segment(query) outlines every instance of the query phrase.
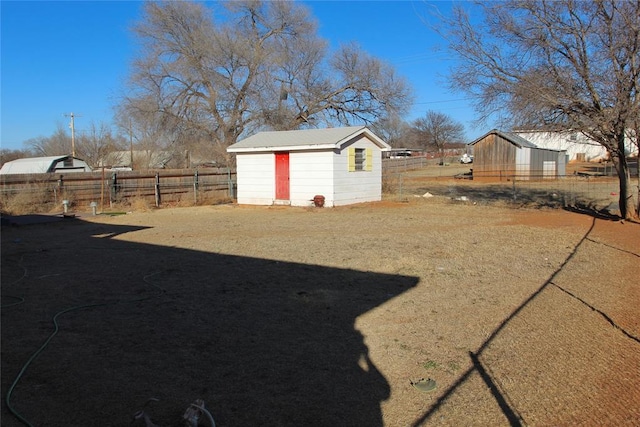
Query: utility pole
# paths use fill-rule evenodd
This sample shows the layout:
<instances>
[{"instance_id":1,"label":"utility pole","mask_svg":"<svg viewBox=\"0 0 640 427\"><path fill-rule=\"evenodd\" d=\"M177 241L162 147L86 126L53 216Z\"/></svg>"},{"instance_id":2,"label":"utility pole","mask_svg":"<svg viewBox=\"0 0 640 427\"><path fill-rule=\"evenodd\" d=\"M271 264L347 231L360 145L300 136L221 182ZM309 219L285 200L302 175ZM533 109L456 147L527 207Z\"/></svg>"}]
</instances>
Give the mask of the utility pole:
<instances>
[{"instance_id":1,"label":"utility pole","mask_svg":"<svg viewBox=\"0 0 640 427\"><path fill-rule=\"evenodd\" d=\"M134 164L133 140L133 138L132 123L131 118L129 118L129 129L130 155L130 166L131 170L133 170Z\"/></svg>"},{"instance_id":2,"label":"utility pole","mask_svg":"<svg viewBox=\"0 0 640 427\"><path fill-rule=\"evenodd\" d=\"M65 114L65 117L70 117L71 141L72 143L72 157L75 157L75 129L74 118L77 116L72 112L69 114Z\"/></svg>"}]
</instances>

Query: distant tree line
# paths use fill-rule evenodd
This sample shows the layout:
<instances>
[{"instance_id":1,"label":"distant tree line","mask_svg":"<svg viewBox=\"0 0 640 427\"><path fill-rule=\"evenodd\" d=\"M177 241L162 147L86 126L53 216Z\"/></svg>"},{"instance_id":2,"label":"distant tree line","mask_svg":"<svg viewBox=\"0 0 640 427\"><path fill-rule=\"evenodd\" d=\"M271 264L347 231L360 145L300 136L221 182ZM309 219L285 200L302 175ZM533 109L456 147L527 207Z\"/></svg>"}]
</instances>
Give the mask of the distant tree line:
<instances>
[{"instance_id":1,"label":"distant tree line","mask_svg":"<svg viewBox=\"0 0 640 427\"><path fill-rule=\"evenodd\" d=\"M408 123L396 116L394 119L384 118L368 125L378 135L382 137L394 148L404 148L417 150L443 157L448 149L459 149L465 145L464 126L445 114L430 110L422 117ZM169 147L158 144L145 144L137 140L134 142L125 135L114 133L109 126L104 123L98 126L91 124L88 131L80 131L75 136L74 147L76 156L86 161L93 168L101 167L110 153L132 150L143 150L150 159L154 152L166 151L172 160L165 167L186 168L192 166L189 161L191 154L188 149L199 148L193 144L176 145L173 152L167 152ZM69 133L60 125L51 136L41 136L25 141L22 149L0 149L0 166L6 162L20 158L65 155L72 154L72 139ZM134 169L146 169L151 166L140 161L133 165ZM215 157L199 157L199 159L215 160ZM200 154L207 150L199 150Z\"/></svg>"},{"instance_id":2,"label":"distant tree line","mask_svg":"<svg viewBox=\"0 0 640 427\"><path fill-rule=\"evenodd\" d=\"M397 146L442 151L447 143L463 143L463 126L440 114L434 122L435 113L429 112L424 120L406 124L401 118L412 104L411 90L407 82L399 76L391 65L370 55L353 43L347 43L330 53L327 42L318 36L316 22L302 4L285 1L238 1L216 3L215 10L200 2L149 2L144 4L142 19L133 26L133 33L140 48L138 56L133 62L125 93L116 107L117 133L103 125L90 127L89 131L80 133L75 141L76 155L95 167L108 152L128 149L185 153L223 165L233 162L226 152L226 147L260 130L287 130L361 124L370 125ZM35 138L25 143L25 154L42 155L71 154L69 134L60 126L52 136Z\"/></svg>"},{"instance_id":3,"label":"distant tree line","mask_svg":"<svg viewBox=\"0 0 640 427\"><path fill-rule=\"evenodd\" d=\"M132 64L126 89L116 108L117 133L98 125L79 137L76 153L93 165L108 150L128 148L149 151L183 152L227 166L234 160L225 153L229 145L260 130L283 130L366 124L394 147L419 148L442 154L452 144L463 142L463 125L434 110L408 124L403 118L413 101L408 83L387 63L366 53L357 44L347 43L330 52L327 42L318 36L316 21L302 4L288 1L243 0L208 4L200 2L145 2L142 17L132 28L140 52ZM450 16L438 15L439 30L457 61L449 76L451 89L461 91L473 98L480 120L498 118L504 130L524 125L541 129L580 132L606 148L617 170L620 184L619 201L622 217L637 217L640 210L640 184L637 193L638 205L634 205L625 141L638 142L640 122L640 1L599 0L588 2L568 0L506 0L480 3L471 16L468 5L453 7ZM54 135L27 141L25 149L36 155L69 154L68 137L60 128ZM3 150L3 160L17 153Z\"/></svg>"},{"instance_id":4,"label":"distant tree line","mask_svg":"<svg viewBox=\"0 0 640 427\"><path fill-rule=\"evenodd\" d=\"M73 143L71 136L61 124L51 136L41 136L24 141L22 149L0 149L0 164L20 158L70 155L74 150L76 156L85 160L91 167L97 167L101 159L110 152L125 149L127 145L126 140L120 135L115 134L109 125L103 123L98 125L91 123L86 131L81 131L76 133Z\"/></svg>"}]
</instances>

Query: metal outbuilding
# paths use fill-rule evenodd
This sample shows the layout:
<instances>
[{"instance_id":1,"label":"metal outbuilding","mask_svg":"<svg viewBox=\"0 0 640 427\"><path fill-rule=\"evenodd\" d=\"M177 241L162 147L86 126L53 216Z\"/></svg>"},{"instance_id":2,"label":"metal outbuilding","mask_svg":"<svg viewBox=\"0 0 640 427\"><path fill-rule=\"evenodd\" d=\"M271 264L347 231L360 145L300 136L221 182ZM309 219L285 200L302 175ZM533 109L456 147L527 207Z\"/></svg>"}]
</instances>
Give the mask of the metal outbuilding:
<instances>
[{"instance_id":1,"label":"metal outbuilding","mask_svg":"<svg viewBox=\"0 0 640 427\"><path fill-rule=\"evenodd\" d=\"M608 153L605 147L597 142L590 139L586 136L579 132L536 130L531 130L521 129L513 132L516 134L534 143L537 147L556 150L565 150L568 156L568 161L580 161L599 162L608 159Z\"/></svg>"},{"instance_id":2,"label":"metal outbuilding","mask_svg":"<svg viewBox=\"0 0 640 427\"><path fill-rule=\"evenodd\" d=\"M473 146L474 157L473 164L473 179L484 181L529 180L544 179L554 179L565 175L567 158L566 151L540 148L531 142L520 136L513 133L504 132L494 129L468 144Z\"/></svg>"},{"instance_id":3,"label":"metal outbuilding","mask_svg":"<svg viewBox=\"0 0 640 427\"><path fill-rule=\"evenodd\" d=\"M0 169L0 175L17 174L30 174L68 172L92 172L91 167L83 160L69 155L64 156L56 156L40 157L24 158L6 162Z\"/></svg>"},{"instance_id":4,"label":"metal outbuilding","mask_svg":"<svg viewBox=\"0 0 640 427\"><path fill-rule=\"evenodd\" d=\"M364 126L286 131L260 132L228 147L227 152L236 154L237 174L237 199L239 204L268 205L277 204L299 206L318 205L319 195L324 205L328 207L381 200L382 194L382 152L391 149L389 145Z\"/></svg>"}]
</instances>

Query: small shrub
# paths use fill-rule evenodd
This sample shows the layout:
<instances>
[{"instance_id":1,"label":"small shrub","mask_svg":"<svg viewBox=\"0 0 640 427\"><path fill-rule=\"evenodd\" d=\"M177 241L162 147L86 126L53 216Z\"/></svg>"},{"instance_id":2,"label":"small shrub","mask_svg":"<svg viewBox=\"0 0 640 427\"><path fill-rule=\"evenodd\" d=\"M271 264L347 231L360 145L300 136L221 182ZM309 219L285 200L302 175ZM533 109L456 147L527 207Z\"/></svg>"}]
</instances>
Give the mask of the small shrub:
<instances>
[{"instance_id":1,"label":"small shrub","mask_svg":"<svg viewBox=\"0 0 640 427\"><path fill-rule=\"evenodd\" d=\"M429 360L425 362L422 365L424 369L429 370L435 369L438 367L438 363L437 362L432 360Z\"/></svg>"},{"instance_id":2,"label":"small shrub","mask_svg":"<svg viewBox=\"0 0 640 427\"><path fill-rule=\"evenodd\" d=\"M449 370L455 373L455 372L459 371L461 367L459 363L456 361L452 360L448 362L448 366Z\"/></svg>"},{"instance_id":3,"label":"small shrub","mask_svg":"<svg viewBox=\"0 0 640 427\"><path fill-rule=\"evenodd\" d=\"M401 175L396 173L391 173L390 172L382 174L382 194L393 194L397 192L400 185Z\"/></svg>"},{"instance_id":4,"label":"small shrub","mask_svg":"<svg viewBox=\"0 0 640 427\"><path fill-rule=\"evenodd\" d=\"M200 193L199 192L197 205L202 206L211 205L215 205L233 203L234 200L225 193L227 192L213 191L206 192Z\"/></svg>"},{"instance_id":5,"label":"small shrub","mask_svg":"<svg viewBox=\"0 0 640 427\"><path fill-rule=\"evenodd\" d=\"M56 210L61 210L61 207L55 206L53 194L45 188L40 186L36 187L21 189L18 193L7 195L2 195L0 202L3 211L11 215L19 215L49 212Z\"/></svg>"},{"instance_id":6,"label":"small shrub","mask_svg":"<svg viewBox=\"0 0 640 427\"><path fill-rule=\"evenodd\" d=\"M126 204L132 211L141 212L147 212L151 210L153 205L147 198L141 196L137 197L134 197L126 199Z\"/></svg>"},{"instance_id":7,"label":"small shrub","mask_svg":"<svg viewBox=\"0 0 640 427\"><path fill-rule=\"evenodd\" d=\"M193 193L185 193L178 195L175 203L174 206L181 207L190 207L195 205L196 203L195 202Z\"/></svg>"}]
</instances>

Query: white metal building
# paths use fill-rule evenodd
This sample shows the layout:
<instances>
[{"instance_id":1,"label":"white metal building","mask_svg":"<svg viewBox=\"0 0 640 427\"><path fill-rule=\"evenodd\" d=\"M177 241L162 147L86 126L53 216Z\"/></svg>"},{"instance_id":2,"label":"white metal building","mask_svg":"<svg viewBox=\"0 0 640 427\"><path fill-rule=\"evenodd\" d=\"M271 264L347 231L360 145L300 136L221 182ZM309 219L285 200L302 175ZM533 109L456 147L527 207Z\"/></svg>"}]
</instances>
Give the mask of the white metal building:
<instances>
[{"instance_id":1,"label":"white metal building","mask_svg":"<svg viewBox=\"0 0 640 427\"><path fill-rule=\"evenodd\" d=\"M7 162L0 169L0 174L27 174L71 172L91 172L91 168L84 160L68 155L64 156L55 156L27 158L19 159Z\"/></svg>"},{"instance_id":2,"label":"white metal building","mask_svg":"<svg viewBox=\"0 0 640 427\"><path fill-rule=\"evenodd\" d=\"M570 161L592 161L596 162L604 160L608 158L607 150L600 144L590 139L579 132L562 132L531 130L518 130L513 133L533 143L540 148L566 151Z\"/></svg>"},{"instance_id":3,"label":"white metal building","mask_svg":"<svg viewBox=\"0 0 640 427\"><path fill-rule=\"evenodd\" d=\"M350 127L287 131L261 132L227 147L227 152L236 154L238 191L237 198L239 204L266 205L279 204L297 206L311 206L315 196L323 196L326 207L381 200L382 190L382 152L391 149L389 145L364 126Z\"/></svg>"}]
</instances>

